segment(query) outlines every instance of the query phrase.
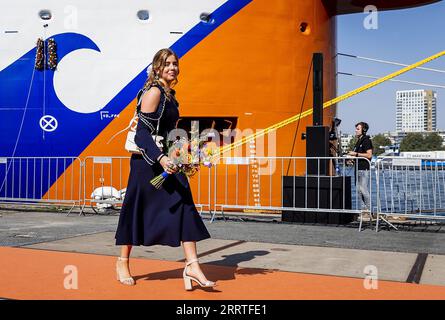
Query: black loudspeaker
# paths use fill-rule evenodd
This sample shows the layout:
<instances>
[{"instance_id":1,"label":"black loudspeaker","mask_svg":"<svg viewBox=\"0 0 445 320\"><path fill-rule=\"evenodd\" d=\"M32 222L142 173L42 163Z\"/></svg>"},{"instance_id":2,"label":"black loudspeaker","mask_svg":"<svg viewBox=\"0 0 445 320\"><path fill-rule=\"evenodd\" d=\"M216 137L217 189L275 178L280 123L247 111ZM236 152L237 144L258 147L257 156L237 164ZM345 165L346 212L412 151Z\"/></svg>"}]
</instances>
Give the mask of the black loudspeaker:
<instances>
[{"instance_id":1,"label":"black loudspeaker","mask_svg":"<svg viewBox=\"0 0 445 320\"><path fill-rule=\"evenodd\" d=\"M284 210L282 213L282 221L287 222L307 223L328 224L346 224L352 221L354 214L326 211L322 209L352 209L351 194L351 176L317 177L283 176L283 207L308 208L317 208L316 212L302 209L301 211Z\"/></svg>"},{"instance_id":2,"label":"black loudspeaker","mask_svg":"<svg viewBox=\"0 0 445 320\"><path fill-rule=\"evenodd\" d=\"M329 157L329 127L325 126L308 126L306 134L306 157ZM329 172L329 160L307 159L307 175L327 175Z\"/></svg>"},{"instance_id":3,"label":"black loudspeaker","mask_svg":"<svg viewBox=\"0 0 445 320\"><path fill-rule=\"evenodd\" d=\"M323 126L323 57L322 53L314 53L313 56L313 126Z\"/></svg>"}]
</instances>

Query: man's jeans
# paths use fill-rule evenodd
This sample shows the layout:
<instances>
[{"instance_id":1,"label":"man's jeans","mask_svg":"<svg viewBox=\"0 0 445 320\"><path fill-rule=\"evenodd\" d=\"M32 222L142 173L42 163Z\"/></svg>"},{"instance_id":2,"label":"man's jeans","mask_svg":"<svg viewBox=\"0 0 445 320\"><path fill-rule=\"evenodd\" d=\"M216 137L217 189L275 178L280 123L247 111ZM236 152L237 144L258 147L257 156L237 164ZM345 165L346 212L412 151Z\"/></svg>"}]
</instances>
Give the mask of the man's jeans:
<instances>
[{"instance_id":1,"label":"man's jeans","mask_svg":"<svg viewBox=\"0 0 445 320\"><path fill-rule=\"evenodd\" d=\"M370 200L369 185L370 171L368 170L357 170L357 189L360 196L367 210L370 210Z\"/></svg>"}]
</instances>

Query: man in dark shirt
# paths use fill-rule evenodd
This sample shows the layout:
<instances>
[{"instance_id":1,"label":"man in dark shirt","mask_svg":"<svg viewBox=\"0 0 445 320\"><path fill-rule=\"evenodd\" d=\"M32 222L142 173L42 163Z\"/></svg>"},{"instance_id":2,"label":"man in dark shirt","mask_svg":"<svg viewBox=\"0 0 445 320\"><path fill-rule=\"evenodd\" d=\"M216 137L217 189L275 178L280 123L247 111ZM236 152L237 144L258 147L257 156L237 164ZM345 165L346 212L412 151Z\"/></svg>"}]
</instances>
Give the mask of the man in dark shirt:
<instances>
[{"instance_id":1,"label":"man in dark shirt","mask_svg":"<svg viewBox=\"0 0 445 320\"><path fill-rule=\"evenodd\" d=\"M371 162L373 148L371 138L366 134L370 126L365 122L360 122L355 125L355 131L357 139L357 143L355 145L354 150L349 152L348 155L355 157L367 158ZM359 193L361 198L365 205L367 211L370 212L370 194L369 190L370 168L370 162L363 159L356 159L359 161L356 165L356 175L357 189Z\"/></svg>"}]
</instances>

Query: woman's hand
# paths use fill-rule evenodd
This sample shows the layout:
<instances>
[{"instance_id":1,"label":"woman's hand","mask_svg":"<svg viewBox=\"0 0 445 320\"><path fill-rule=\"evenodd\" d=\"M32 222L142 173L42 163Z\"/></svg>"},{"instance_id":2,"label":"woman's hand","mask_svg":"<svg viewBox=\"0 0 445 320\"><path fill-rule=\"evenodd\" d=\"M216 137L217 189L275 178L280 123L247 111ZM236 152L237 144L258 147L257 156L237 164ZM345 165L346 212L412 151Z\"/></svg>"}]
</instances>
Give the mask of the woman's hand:
<instances>
[{"instance_id":1,"label":"woman's hand","mask_svg":"<svg viewBox=\"0 0 445 320\"><path fill-rule=\"evenodd\" d=\"M160 163L164 170L165 171L170 174L172 174L176 172L177 170L176 166L173 163L169 157L165 156L164 156L160 159Z\"/></svg>"}]
</instances>

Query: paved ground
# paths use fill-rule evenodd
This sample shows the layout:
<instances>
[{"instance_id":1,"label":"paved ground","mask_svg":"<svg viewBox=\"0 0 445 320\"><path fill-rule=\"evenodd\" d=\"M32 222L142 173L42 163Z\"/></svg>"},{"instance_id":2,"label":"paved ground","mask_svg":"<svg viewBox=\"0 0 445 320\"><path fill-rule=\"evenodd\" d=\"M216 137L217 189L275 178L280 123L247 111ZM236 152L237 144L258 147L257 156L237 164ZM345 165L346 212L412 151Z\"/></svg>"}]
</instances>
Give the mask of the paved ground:
<instances>
[{"instance_id":1,"label":"paved ground","mask_svg":"<svg viewBox=\"0 0 445 320\"><path fill-rule=\"evenodd\" d=\"M327 226L281 223L279 218L263 218L245 217L243 222L239 217L233 217L226 221L219 218L210 224L208 219L204 214L204 221L213 239L236 240L282 244L373 250L378 250L415 253L445 254L445 229L440 226L422 225L415 227L400 227L402 231L390 230L382 230L376 233L373 229L368 228L358 233L357 223L349 226ZM102 232L115 232L119 216L115 213L110 215L94 215L80 216L73 214L67 216L63 213L7 211L2 210L0 221L0 245L7 246L20 246Z\"/></svg>"},{"instance_id":2,"label":"paved ground","mask_svg":"<svg viewBox=\"0 0 445 320\"><path fill-rule=\"evenodd\" d=\"M383 230L377 233L371 228L358 232L357 224L342 226L301 225L283 223L275 216L231 216L229 220L216 219L213 223L209 222L208 216L204 215L204 221L213 238L197 243L201 262L207 265L298 273L363 279L371 272L376 272L379 280L445 286L445 233L439 225L400 226L403 231ZM119 247L114 246L114 234L118 219L118 214L80 216L72 214L38 211L22 211L0 210L0 246L32 249L37 252L65 252L105 256L116 256L119 252ZM131 257L157 261L172 262L183 262L182 248L172 248L163 246L135 247Z\"/></svg>"}]
</instances>

